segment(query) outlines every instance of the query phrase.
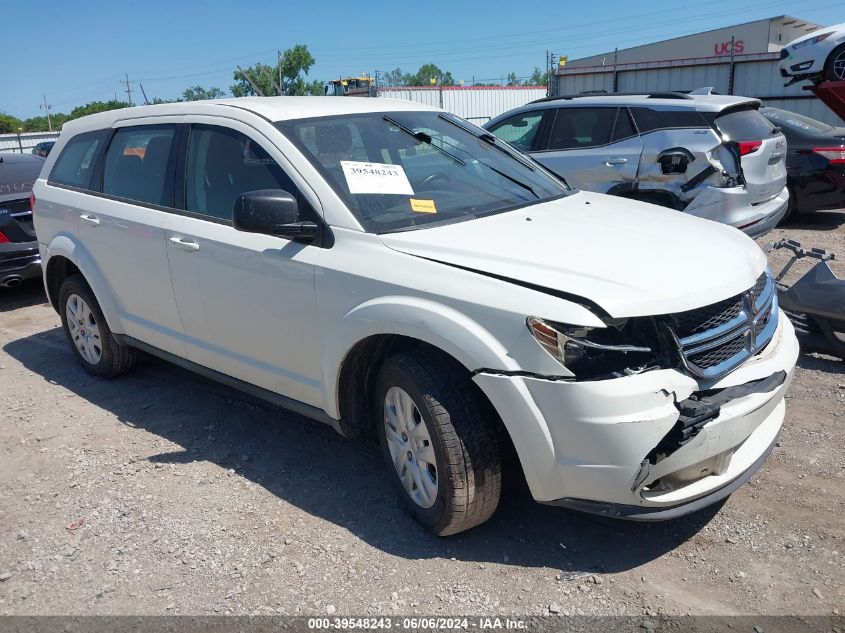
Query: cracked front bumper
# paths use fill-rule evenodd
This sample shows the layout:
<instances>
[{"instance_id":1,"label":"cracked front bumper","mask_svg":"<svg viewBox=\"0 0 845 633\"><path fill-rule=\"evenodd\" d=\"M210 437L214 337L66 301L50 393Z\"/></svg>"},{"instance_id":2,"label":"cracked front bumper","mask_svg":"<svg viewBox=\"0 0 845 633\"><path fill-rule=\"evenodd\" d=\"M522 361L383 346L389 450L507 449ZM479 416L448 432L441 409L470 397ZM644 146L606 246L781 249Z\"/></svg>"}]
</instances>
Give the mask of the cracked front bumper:
<instances>
[{"instance_id":1,"label":"cracked front bumper","mask_svg":"<svg viewBox=\"0 0 845 633\"><path fill-rule=\"evenodd\" d=\"M514 443L533 496L537 501L630 518L660 519L691 512L729 494L759 468L778 437L785 414L784 396L798 356L798 345L791 323L782 314L772 342L760 353L717 382L706 384L676 370L658 370L616 379L580 382L551 381L540 378L477 374L475 380L496 407ZM770 391L749 393L721 405L718 414L701 427L697 434L669 454L649 461L649 456L679 421L680 412L676 404L699 392L719 390L767 378L782 371L787 377Z\"/></svg>"}]
</instances>

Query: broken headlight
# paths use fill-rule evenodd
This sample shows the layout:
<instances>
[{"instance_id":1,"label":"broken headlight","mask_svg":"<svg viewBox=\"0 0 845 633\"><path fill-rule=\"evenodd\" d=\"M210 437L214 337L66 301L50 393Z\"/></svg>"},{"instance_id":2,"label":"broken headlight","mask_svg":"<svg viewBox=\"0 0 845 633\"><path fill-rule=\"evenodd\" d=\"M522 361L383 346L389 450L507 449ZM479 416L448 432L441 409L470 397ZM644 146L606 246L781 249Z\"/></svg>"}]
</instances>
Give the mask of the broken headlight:
<instances>
[{"instance_id":1,"label":"broken headlight","mask_svg":"<svg viewBox=\"0 0 845 633\"><path fill-rule=\"evenodd\" d=\"M639 373L647 369L658 366L658 357L652 346L638 343L642 339L648 338L648 333L631 320L621 319L608 322L605 328L594 328L561 324L529 316L526 323L533 336L543 349L580 379L595 379L617 377Z\"/></svg>"}]
</instances>

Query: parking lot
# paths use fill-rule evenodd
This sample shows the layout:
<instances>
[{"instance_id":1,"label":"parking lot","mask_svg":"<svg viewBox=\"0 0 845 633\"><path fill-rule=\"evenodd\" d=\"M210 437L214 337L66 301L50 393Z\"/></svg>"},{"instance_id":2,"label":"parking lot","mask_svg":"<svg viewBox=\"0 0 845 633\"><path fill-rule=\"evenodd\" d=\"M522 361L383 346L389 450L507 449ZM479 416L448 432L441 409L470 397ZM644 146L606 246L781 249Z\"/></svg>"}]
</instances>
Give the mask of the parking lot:
<instances>
[{"instance_id":1,"label":"parking lot","mask_svg":"<svg viewBox=\"0 0 845 633\"><path fill-rule=\"evenodd\" d=\"M535 504L519 478L507 477L500 507L491 521L469 532L443 539L429 535L402 511L376 449L360 441L346 441L329 429L271 407L158 360L144 358L135 373L115 381L100 381L86 374L71 355L54 312L36 281L0 295L0 614L331 614L335 613L432 614L838 614L845 602L845 455L845 364L819 355L802 355L788 398L787 418L779 445L759 473L722 506L680 520L657 524L620 523ZM776 230L758 243L786 237L835 251L845 260L845 212L825 212ZM845 261L835 261L832 268L845 276ZM793 280L807 268L798 265L787 280ZM776 272L784 259L771 259Z\"/></svg>"}]
</instances>

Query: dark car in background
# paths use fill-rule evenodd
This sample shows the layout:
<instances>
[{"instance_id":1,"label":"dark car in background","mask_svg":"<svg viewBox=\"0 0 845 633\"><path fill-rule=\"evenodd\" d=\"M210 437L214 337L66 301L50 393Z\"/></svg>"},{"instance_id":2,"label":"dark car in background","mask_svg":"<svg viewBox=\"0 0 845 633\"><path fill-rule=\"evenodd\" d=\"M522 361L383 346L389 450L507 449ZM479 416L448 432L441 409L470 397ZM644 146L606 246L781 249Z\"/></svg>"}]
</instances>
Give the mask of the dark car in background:
<instances>
[{"instance_id":1,"label":"dark car in background","mask_svg":"<svg viewBox=\"0 0 845 633\"><path fill-rule=\"evenodd\" d=\"M807 213L819 210L845 208L845 127L835 127L800 114L772 107L762 107L759 112L782 130L787 140L787 184L790 190L790 213Z\"/></svg>"},{"instance_id":2,"label":"dark car in background","mask_svg":"<svg viewBox=\"0 0 845 633\"><path fill-rule=\"evenodd\" d=\"M49 154L55 144L55 141L43 141L34 146L32 150L32 154L38 156L46 158Z\"/></svg>"},{"instance_id":3,"label":"dark car in background","mask_svg":"<svg viewBox=\"0 0 845 633\"><path fill-rule=\"evenodd\" d=\"M44 163L44 159L38 156L0 152L0 287L16 287L27 279L40 277L41 272L39 251L34 228L31 204L31 191Z\"/></svg>"}]
</instances>

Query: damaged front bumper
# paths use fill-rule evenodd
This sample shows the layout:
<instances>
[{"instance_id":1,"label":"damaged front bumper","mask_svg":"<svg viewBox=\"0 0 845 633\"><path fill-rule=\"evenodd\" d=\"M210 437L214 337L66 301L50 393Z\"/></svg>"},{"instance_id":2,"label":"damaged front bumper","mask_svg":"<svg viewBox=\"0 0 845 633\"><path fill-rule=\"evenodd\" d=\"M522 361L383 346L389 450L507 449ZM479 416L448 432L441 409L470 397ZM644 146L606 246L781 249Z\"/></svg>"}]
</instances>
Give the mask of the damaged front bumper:
<instances>
[{"instance_id":1,"label":"damaged front bumper","mask_svg":"<svg viewBox=\"0 0 845 633\"><path fill-rule=\"evenodd\" d=\"M784 417L784 394L790 382L799 349L791 323L780 317L777 331L766 349L720 380L708 385L676 370L657 370L610 380L575 382L554 381L536 377L478 374L474 378L498 411L513 440L534 498L541 502L631 519L658 520L692 512L730 494L757 471L776 442Z\"/></svg>"}]
</instances>

